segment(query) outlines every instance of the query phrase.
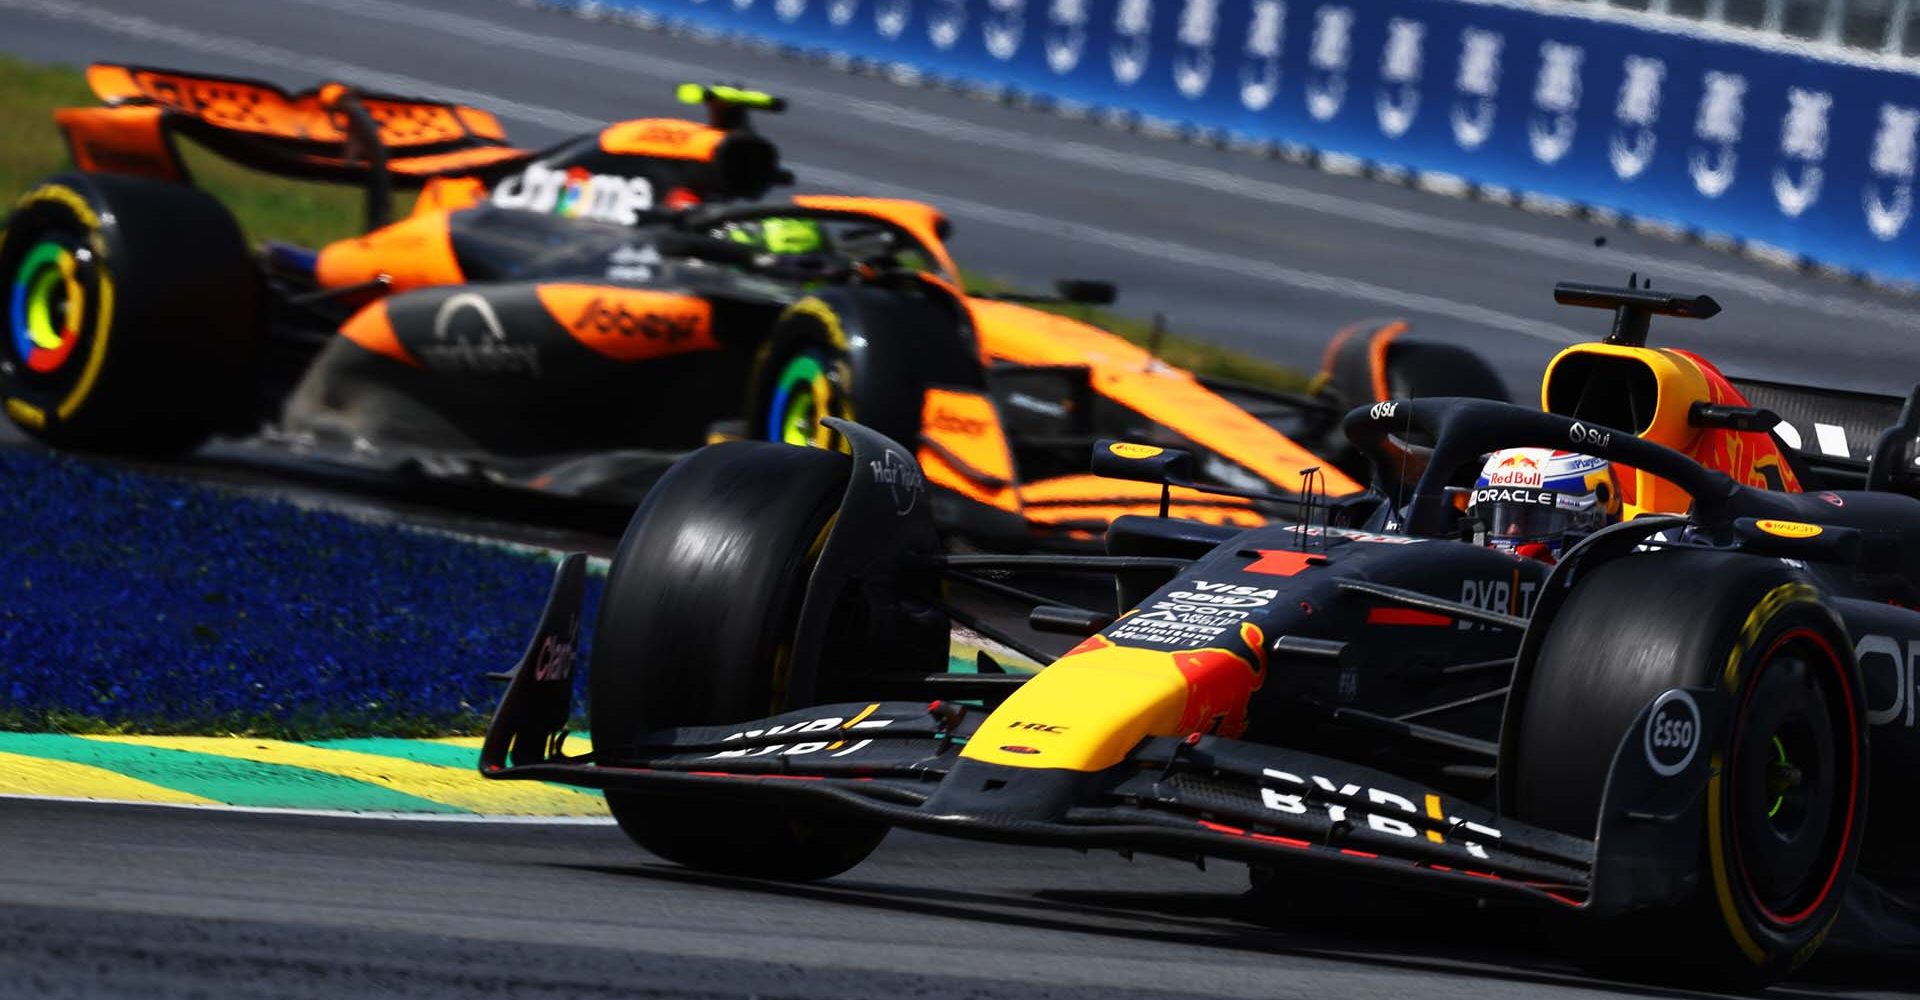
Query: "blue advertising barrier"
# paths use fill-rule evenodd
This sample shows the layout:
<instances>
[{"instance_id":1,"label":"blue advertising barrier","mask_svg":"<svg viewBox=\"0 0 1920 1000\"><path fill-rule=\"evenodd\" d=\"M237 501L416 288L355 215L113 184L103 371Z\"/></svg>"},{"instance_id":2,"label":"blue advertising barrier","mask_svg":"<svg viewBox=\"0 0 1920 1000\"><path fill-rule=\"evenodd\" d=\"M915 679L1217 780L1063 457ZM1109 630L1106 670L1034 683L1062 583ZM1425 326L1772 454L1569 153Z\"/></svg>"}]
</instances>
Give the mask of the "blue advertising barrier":
<instances>
[{"instance_id":1,"label":"blue advertising barrier","mask_svg":"<svg viewBox=\"0 0 1920 1000\"><path fill-rule=\"evenodd\" d=\"M1914 189L1920 154L1920 72L1888 63L1814 55L1756 37L1753 43L1675 20L1494 0L610 0L598 4L806 49L827 51L1070 102L1114 108L1258 141L1281 142L1559 199L1777 247L1819 263L1897 281L1920 281Z\"/></svg>"}]
</instances>

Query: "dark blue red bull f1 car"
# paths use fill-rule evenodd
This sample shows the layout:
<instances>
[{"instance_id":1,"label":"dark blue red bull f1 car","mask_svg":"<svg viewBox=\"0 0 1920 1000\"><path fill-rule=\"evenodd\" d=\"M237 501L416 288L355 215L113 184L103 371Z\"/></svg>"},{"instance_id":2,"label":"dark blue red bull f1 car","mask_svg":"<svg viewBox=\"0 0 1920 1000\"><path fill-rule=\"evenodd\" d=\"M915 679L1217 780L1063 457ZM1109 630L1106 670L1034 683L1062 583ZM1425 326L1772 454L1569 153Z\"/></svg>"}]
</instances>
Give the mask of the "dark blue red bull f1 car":
<instances>
[{"instance_id":1,"label":"dark blue red bull f1 car","mask_svg":"<svg viewBox=\"0 0 1920 1000\"><path fill-rule=\"evenodd\" d=\"M773 878L826 878L858 864L894 826L973 839L1243 860L1272 891L1346 875L1536 904L1580 921L1590 957L1659 956L1632 971L1756 983L1788 975L1822 944L1845 906L1875 914L1882 937L1911 933L1917 871L1904 837L1920 816L1908 791L1920 757L1915 669L1920 657L1920 506L1908 452L1920 426L1920 390L1865 469L1866 490L1783 492L1756 487L1627 429L1491 401L1452 398L1378 403L1351 411L1344 431L1380 472L1367 495L1305 505L1298 522L1242 529L1139 515L1114 521L1102 555L968 555L940 551L913 450L854 423L840 423L852 455L747 442L712 446L675 465L636 514L614 560L594 635L588 686L592 755L564 757L582 576L578 559L563 566L528 657L513 674L482 750L483 774L602 788L621 827L645 849L694 868ZM1691 498L1685 514L1647 512L1589 535L1553 565L1475 544L1451 483L1490 452L1513 447L1574 448ZM1178 451L1106 441L1095 448L1095 473L1167 486L1191 483L1190 460ZM975 673L948 672L948 628L957 621L1048 664L1030 675L981 657ZM1118 598L1109 607L1062 606L1024 582L1066 573L1098 575ZM1700 305L1635 289L1583 289L1631 322ZM1699 419L1728 434L1768 435L1771 413L1703 410ZM1014 624L977 610L988 601L1020 609ZM1056 657L1038 637L1055 633L1076 644Z\"/></svg>"}]
</instances>

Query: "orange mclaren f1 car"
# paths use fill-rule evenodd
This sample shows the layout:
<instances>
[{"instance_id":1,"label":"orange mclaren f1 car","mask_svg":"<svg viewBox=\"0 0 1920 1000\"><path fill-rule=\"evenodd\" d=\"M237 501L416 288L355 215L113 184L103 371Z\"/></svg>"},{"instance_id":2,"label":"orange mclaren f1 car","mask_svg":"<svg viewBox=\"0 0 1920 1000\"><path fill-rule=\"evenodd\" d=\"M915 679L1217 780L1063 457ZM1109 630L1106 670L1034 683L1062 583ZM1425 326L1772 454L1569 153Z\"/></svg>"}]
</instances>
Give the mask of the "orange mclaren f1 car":
<instances>
[{"instance_id":1,"label":"orange mclaren f1 car","mask_svg":"<svg viewBox=\"0 0 1920 1000\"><path fill-rule=\"evenodd\" d=\"M1229 491L1174 490L1166 502L1179 516L1255 524L1278 512L1260 496L1358 492L1363 472L1318 450L1350 403L1407 390L1500 396L1498 379L1467 352L1398 338L1398 327L1369 327L1335 345L1320 399L1222 384L1161 363L1149 352L1083 322L1033 307L1048 302L1110 303L1110 284L1062 281L1060 299L969 293L944 244L949 223L935 208L909 201L830 196L755 202L792 179L748 113L782 109L779 98L731 88L683 86L681 99L707 106L708 122L632 119L538 152L511 146L493 116L471 107L363 92L333 83L293 95L264 82L96 63L87 78L106 106L57 110L75 166L21 196L0 242L0 273L11 277L7 335L0 345L0 395L12 423L53 446L151 454L186 452L217 436L264 439L324 461L437 471L566 496L631 503L674 457L719 436L845 447L823 418L851 418L913 443L944 530L999 548L1089 541L1116 515L1162 509L1161 489L1086 475L1087 444L1099 437L1158 442L1196 455L1195 483ZM275 243L250 251L228 209L193 184L174 145L179 135L264 173L358 185L366 192L366 234L314 250ZM392 192L416 189L411 214L391 220Z\"/></svg>"}]
</instances>

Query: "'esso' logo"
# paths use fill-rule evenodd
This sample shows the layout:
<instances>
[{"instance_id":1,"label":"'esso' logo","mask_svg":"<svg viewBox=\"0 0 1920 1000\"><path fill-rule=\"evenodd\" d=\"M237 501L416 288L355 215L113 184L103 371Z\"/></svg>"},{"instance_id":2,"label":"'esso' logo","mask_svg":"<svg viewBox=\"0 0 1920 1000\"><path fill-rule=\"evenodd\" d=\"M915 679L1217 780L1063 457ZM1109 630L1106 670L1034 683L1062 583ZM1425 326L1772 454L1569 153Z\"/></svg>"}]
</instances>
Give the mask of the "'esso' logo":
<instances>
[{"instance_id":1,"label":"'esso' logo","mask_svg":"<svg viewBox=\"0 0 1920 1000\"><path fill-rule=\"evenodd\" d=\"M1702 734L1701 714L1692 696L1684 690L1674 689L1662 694L1655 702L1645 730L1645 750L1649 764L1657 774L1670 777L1684 771L1695 757Z\"/></svg>"}]
</instances>

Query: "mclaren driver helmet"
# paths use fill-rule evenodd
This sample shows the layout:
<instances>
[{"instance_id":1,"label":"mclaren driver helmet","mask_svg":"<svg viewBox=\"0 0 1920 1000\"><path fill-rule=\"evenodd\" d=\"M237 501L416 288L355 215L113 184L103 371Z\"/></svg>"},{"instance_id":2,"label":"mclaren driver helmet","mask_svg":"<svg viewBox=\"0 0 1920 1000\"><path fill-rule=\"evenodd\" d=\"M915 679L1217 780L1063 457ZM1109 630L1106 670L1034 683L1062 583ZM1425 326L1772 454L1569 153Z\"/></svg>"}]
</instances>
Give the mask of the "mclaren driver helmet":
<instances>
[{"instance_id":1,"label":"mclaren driver helmet","mask_svg":"<svg viewBox=\"0 0 1920 1000\"><path fill-rule=\"evenodd\" d=\"M1622 500L1610 462L1571 452L1538 448L1519 448L1497 452L1487 461L1471 494L1469 514L1483 525L1487 544L1519 555L1553 561L1579 539L1617 520Z\"/></svg>"},{"instance_id":2,"label":"mclaren driver helmet","mask_svg":"<svg viewBox=\"0 0 1920 1000\"><path fill-rule=\"evenodd\" d=\"M722 226L716 235L780 256L820 253L826 249L826 237L822 226L814 219L793 217L771 216L758 219L729 222Z\"/></svg>"}]
</instances>

